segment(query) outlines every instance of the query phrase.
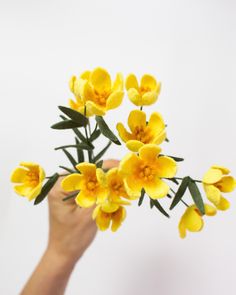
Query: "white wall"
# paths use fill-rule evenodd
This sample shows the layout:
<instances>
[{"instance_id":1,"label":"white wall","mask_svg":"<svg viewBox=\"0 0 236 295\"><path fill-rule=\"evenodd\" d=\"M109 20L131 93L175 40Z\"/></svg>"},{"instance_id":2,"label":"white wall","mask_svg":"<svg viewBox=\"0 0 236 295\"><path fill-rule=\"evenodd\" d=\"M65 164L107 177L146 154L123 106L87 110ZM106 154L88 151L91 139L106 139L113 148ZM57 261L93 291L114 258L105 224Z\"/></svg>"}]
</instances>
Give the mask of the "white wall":
<instances>
[{"instance_id":1,"label":"white wall","mask_svg":"<svg viewBox=\"0 0 236 295\"><path fill-rule=\"evenodd\" d=\"M53 147L71 141L70 133L50 130L49 126L57 120L57 105L65 105L70 94L67 85L70 76L99 65L105 67L114 75L116 71L122 71L125 75L132 71L140 75L145 72L154 74L162 81L163 87L159 102L148 111L158 110L162 112L167 123L170 143L163 146L166 152L185 157L186 161L179 169L179 176L190 174L199 178L211 164L218 163L230 167L236 176L235 98L236 94L236 5L234 0L176 1L172 0L120 1L104 0L30 1L0 0L0 29L1 35L0 58L0 94L1 104L0 127L1 136L0 153L1 170L0 176L0 293L7 295L17 294L37 262L45 246L47 237L47 204L35 207L13 193L9 179L10 172L21 160L37 161L43 165L49 174L57 170L57 165L67 163L62 154L53 151ZM236 233L235 228L236 205L235 194L229 196L232 206L228 212L220 213L215 218L206 218L206 225L202 233L189 235L183 242L178 236L177 225L184 208L180 205L169 220L154 211L150 211L147 202L141 209L135 205L128 210L127 220L118 233L100 233L74 272L67 291L67 295L82 294L91 295L95 293L104 295L183 294L235 294ZM127 100L121 108L107 114L113 127L118 119L125 121L131 105ZM123 156L127 150L114 147L108 153L109 157Z\"/></svg>"}]
</instances>

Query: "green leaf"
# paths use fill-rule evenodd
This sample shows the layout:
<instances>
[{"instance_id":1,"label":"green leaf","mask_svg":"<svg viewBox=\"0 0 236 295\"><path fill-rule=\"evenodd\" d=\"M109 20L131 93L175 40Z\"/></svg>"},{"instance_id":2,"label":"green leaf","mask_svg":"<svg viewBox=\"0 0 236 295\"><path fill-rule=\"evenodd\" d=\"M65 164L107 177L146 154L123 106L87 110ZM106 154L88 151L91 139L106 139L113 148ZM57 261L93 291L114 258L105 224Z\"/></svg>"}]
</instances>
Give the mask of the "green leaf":
<instances>
[{"instance_id":1,"label":"green leaf","mask_svg":"<svg viewBox=\"0 0 236 295\"><path fill-rule=\"evenodd\" d=\"M34 202L34 205L36 205L42 202L46 197L58 179L59 178L59 174L57 173L55 173L45 184L42 189L41 192L36 198Z\"/></svg>"},{"instance_id":2,"label":"green leaf","mask_svg":"<svg viewBox=\"0 0 236 295\"><path fill-rule=\"evenodd\" d=\"M145 190L143 189L142 188L141 195L138 202L138 206L141 206L143 202L145 194Z\"/></svg>"},{"instance_id":3,"label":"green leaf","mask_svg":"<svg viewBox=\"0 0 236 295\"><path fill-rule=\"evenodd\" d=\"M79 124L78 128L79 127L83 127L87 125L88 123L88 119L82 114L81 113L74 110L70 108L62 106L59 106L58 108L71 119L75 122Z\"/></svg>"},{"instance_id":4,"label":"green leaf","mask_svg":"<svg viewBox=\"0 0 236 295\"><path fill-rule=\"evenodd\" d=\"M79 130L80 129L74 128L73 127L73 131L76 135L82 142L86 142L87 141L85 137ZM60 118L64 120L64 121L67 120L68 120L65 116L61 115L60 114Z\"/></svg>"},{"instance_id":5,"label":"green leaf","mask_svg":"<svg viewBox=\"0 0 236 295\"><path fill-rule=\"evenodd\" d=\"M164 209L161 205L158 200L155 200L151 199L151 201L156 208L164 215L169 218L170 216L169 215Z\"/></svg>"},{"instance_id":6,"label":"green leaf","mask_svg":"<svg viewBox=\"0 0 236 295\"><path fill-rule=\"evenodd\" d=\"M75 148L83 150L91 150L95 147L92 146L92 147L86 143L78 143L80 144L72 145L68 145L57 147L54 149L57 150L68 148Z\"/></svg>"},{"instance_id":7,"label":"green leaf","mask_svg":"<svg viewBox=\"0 0 236 295\"><path fill-rule=\"evenodd\" d=\"M66 197L62 199L62 201L66 201L70 199L75 198L78 194L78 192L74 193L73 194Z\"/></svg>"},{"instance_id":8,"label":"green leaf","mask_svg":"<svg viewBox=\"0 0 236 295\"><path fill-rule=\"evenodd\" d=\"M101 160L96 163L97 168L102 168L103 164L103 160Z\"/></svg>"},{"instance_id":9,"label":"green leaf","mask_svg":"<svg viewBox=\"0 0 236 295\"><path fill-rule=\"evenodd\" d=\"M110 140L107 145L94 157L94 162L97 162L105 153L108 149L112 143Z\"/></svg>"},{"instance_id":10,"label":"green leaf","mask_svg":"<svg viewBox=\"0 0 236 295\"><path fill-rule=\"evenodd\" d=\"M153 204L151 197L150 200L150 208L152 209L154 205L154 202Z\"/></svg>"},{"instance_id":11,"label":"green leaf","mask_svg":"<svg viewBox=\"0 0 236 295\"><path fill-rule=\"evenodd\" d=\"M76 160L74 158L66 149L62 148L63 151L72 165L74 166L72 167L76 167L77 163L78 164Z\"/></svg>"},{"instance_id":12,"label":"green leaf","mask_svg":"<svg viewBox=\"0 0 236 295\"><path fill-rule=\"evenodd\" d=\"M190 181L188 185L188 187L194 202L197 207L203 216L205 213L204 203L201 194L197 185L194 180L190 179Z\"/></svg>"},{"instance_id":13,"label":"green leaf","mask_svg":"<svg viewBox=\"0 0 236 295\"><path fill-rule=\"evenodd\" d=\"M120 141L118 139L110 129L104 120L103 117L99 116L96 116L95 119L98 125L101 132L104 136L108 138L113 142L118 145L121 145Z\"/></svg>"},{"instance_id":14,"label":"green leaf","mask_svg":"<svg viewBox=\"0 0 236 295\"><path fill-rule=\"evenodd\" d=\"M165 156L171 158L177 162L180 162L185 160L182 158L169 155L166 155L160 154L160 156Z\"/></svg>"},{"instance_id":15,"label":"green leaf","mask_svg":"<svg viewBox=\"0 0 236 295\"><path fill-rule=\"evenodd\" d=\"M177 205L182 198L187 188L190 181L190 177L186 176L188 177L184 177L177 191L171 204L170 209L171 210Z\"/></svg>"},{"instance_id":16,"label":"green leaf","mask_svg":"<svg viewBox=\"0 0 236 295\"><path fill-rule=\"evenodd\" d=\"M71 120L66 120L59 122L54 124L54 125L51 126L52 129L62 130L63 129L72 129L78 127L80 127L80 124Z\"/></svg>"},{"instance_id":17,"label":"green leaf","mask_svg":"<svg viewBox=\"0 0 236 295\"><path fill-rule=\"evenodd\" d=\"M77 148L77 155L78 163L84 162L84 154L82 149L81 148ZM78 146L80 144L78 139L76 137L75 139L76 145Z\"/></svg>"},{"instance_id":18,"label":"green leaf","mask_svg":"<svg viewBox=\"0 0 236 295\"><path fill-rule=\"evenodd\" d=\"M78 172L72 169L64 166L63 166L59 166L59 168L63 169L71 173L75 173Z\"/></svg>"},{"instance_id":19,"label":"green leaf","mask_svg":"<svg viewBox=\"0 0 236 295\"><path fill-rule=\"evenodd\" d=\"M90 138L89 139L91 142L95 140L101 135L101 131L98 129L96 130L92 133Z\"/></svg>"}]
</instances>

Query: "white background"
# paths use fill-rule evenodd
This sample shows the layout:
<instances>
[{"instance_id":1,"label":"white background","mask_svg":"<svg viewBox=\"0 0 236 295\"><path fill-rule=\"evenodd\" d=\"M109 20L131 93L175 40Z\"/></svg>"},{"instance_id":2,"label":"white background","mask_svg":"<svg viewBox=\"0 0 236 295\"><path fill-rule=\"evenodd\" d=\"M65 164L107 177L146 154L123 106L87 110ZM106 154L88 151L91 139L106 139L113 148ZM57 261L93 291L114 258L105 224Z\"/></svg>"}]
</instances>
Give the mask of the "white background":
<instances>
[{"instance_id":1,"label":"white background","mask_svg":"<svg viewBox=\"0 0 236 295\"><path fill-rule=\"evenodd\" d=\"M168 125L168 135L171 143L162 145L165 152L185 157L186 161L179 167L179 176L190 174L199 179L210 165L216 163L228 166L236 176L235 98L236 94L236 3L232 0L199 1L149 0L142 1L114 0L86 1L76 0L58 1L0 0L0 34L1 38L0 53L0 98L1 102L0 129L1 134L0 155L0 294L13 295L18 293L38 261L46 245L48 227L47 203L35 207L13 193L9 179L10 171L21 161L37 161L44 167L49 175L58 169L58 165L67 163L60 151L54 152L53 147L71 142L73 136L68 132L53 131L49 127L58 120L57 105L66 105L69 97L68 81L71 75L98 66L106 67L113 77L118 70L126 74L133 72L140 76L144 73L154 74L162 83L162 92L156 105L148 109L148 113L154 110L161 111ZM184 208L181 204L172 214L172 218L168 220L156 211L150 211L147 201L141 209L135 205L128 210L128 218L116 235L109 232L99 234L75 270L70 281L67 294L139 295L148 294L174 295L183 294L236 294L235 277L236 249L236 205L235 194L230 195L231 209L212 218L206 217L205 229L200 234L189 234L185 241L178 237L177 225ZM129 111L133 108L127 98L120 109L110 112L107 117L112 127L120 120L125 122ZM121 157L127 152L125 148L112 147L108 153L108 157Z\"/></svg>"}]
</instances>

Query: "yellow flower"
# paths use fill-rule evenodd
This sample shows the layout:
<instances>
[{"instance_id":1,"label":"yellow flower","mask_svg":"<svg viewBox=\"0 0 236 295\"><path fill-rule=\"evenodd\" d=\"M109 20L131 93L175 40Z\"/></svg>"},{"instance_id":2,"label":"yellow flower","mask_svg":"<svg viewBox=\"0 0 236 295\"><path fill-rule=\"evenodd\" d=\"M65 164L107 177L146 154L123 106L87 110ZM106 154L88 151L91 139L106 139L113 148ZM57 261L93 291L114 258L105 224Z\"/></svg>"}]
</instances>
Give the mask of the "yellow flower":
<instances>
[{"instance_id":1,"label":"yellow flower","mask_svg":"<svg viewBox=\"0 0 236 295\"><path fill-rule=\"evenodd\" d=\"M139 150L139 148L148 143L160 144L166 139L165 125L162 117L159 113L155 112L151 114L150 119L148 123L146 121L146 116L145 112L138 110L134 110L130 112L128 119L128 125L131 131L131 133L127 131L122 123L117 123L117 129L121 138L126 144L127 148L135 152Z\"/></svg>"},{"instance_id":2,"label":"yellow flower","mask_svg":"<svg viewBox=\"0 0 236 295\"><path fill-rule=\"evenodd\" d=\"M185 212L181 218L178 228L179 228L179 233L181 238L185 238L187 230L191 232L196 232L201 231L204 225L204 220L203 222L202 216L196 205L191 205L191 206L187 208ZM216 214L216 210L214 207L207 204L204 204L205 210L205 214L208 216L213 216Z\"/></svg>"},{"instance_id":3,"label":"yellow flower","mask_svg":"<svg viewBox=\"0 0 236 295\"><path fill-rule=\"evenodd\" d=\"M87 208L92 206L96 203L99 204L105 202L108 196L108 190L106 184L106 179L105 174L102 169L96 168L95 164L83 162L77 165L76 167L81 173L75 173L70 175L66 177L62 180L61 185L64 190L69 192L78 190L80 191L75 199L77 204L82 207Z\"/></svg>"},{"instance_id":4,"label":"yellow flower","mask_svg":"<svg viewBox=\"0 0 236 295\"><path fill-rule=\"evenodd\" d=\"M146 74L142 76L140 86L139 85L136 77L134 74L130 74L127 78L126 81L126 85L125 85L128 92L128 96L132 103L138 106L149 105L155 103L158 98L158 96L160 92L161 87L161 83L157 82L155 78L153 76Z\"/></svg>"},{"instance_id":5,"label":"yellow flower","mask_svg":"<svg viewBox=\"0 0 236 295\"><path fill-rule=\"evenodd\" d=\"M78 83L80 85L77 87L80 99L78 105L82 102L82 103L86 105L86 116L99 115L103 116L108 110L116 108L120 105L123 99L124 94L123 87L123 79L122 74L118 73L114 82L112 84L111 78L109 74L105 69L101 68L96 68L90 72L88 71L82 75L82 77ZM71 107L74 108L75 106L72 102ZM81 113L81 107L79 106L78 109ZM76 87L72 86L72 90Z\"/></svg>"},{"instance_id":6,"label":"yellow flower","mask_svg":"<svg viewBox=\"0 0 236 295\"><path fill-rule=\"evenodd\" d=\"M231 176L227 176L230 172L227 168L215 165L210 168L205 174L203 178L203 186L206 193L207 198L216 206L218 210L227 210L230 206L230 205L229 201L222 196L221 192L228 193L228 192L232 192L235 188L235 179Z\"/></svg>"},{"instance_id":7,"label":"yellow flower","mask_svg":"<svg viewBox=\"0 0 236 295\"><path fill-rule=\"evenodd\" d=\"M120 227L126 216L126 211L124 207L120 206L119 205L118 209L114 209L114 211L110 212L105 212L99 204L94 210L93 214L93 218L96 222L98 228L102 231L103 231L107 230L110 226L111 222L112 222L111 229L114 233Z\"/></svg>"},{"instance_id":8,"label":"yellow flower","mask_svg":"<svg viewBox=\"0 0 236 295\"><path fill-rule=\"evenodd\" d=\"M29 162L21 162L20 165L21 167L16 168L12 173L11 176L11 182L14 183L18 183L14 187L15 192L20 195L28 198L29 201L36 198L40 193L41 191L43 182L45 178L45 173L42 167L35 163Z\"/></svg>"},{"instance_id":9,"label":"yellow flower","mask_svg":"<svg viewBox=\"0 0 236 295\"><path fill-rule=\"evenodd\" d=\"M177 167L176 162L172 159L168 157L164 156L159 156L161 148L153 144L147 144L139 149L139 155L131 153L124 157L120 164L120 170L123 176L126 190L129 196L134 199L140 197L141 191L143 187L146 192L152 199L156 199L165 197L168 193L170 187L160 178L170 178L174 177L177 171Z\"/></svg>"}]
</instances>

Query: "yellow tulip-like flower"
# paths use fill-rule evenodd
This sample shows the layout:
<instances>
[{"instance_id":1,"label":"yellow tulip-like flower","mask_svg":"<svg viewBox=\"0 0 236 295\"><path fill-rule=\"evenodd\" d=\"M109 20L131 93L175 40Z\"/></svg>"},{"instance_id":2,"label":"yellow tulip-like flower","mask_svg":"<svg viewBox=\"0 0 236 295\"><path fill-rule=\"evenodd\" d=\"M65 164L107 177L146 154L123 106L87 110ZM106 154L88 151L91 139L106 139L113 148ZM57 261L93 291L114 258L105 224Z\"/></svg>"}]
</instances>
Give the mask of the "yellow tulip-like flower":
<instances>
[{"instance_id":1,"label":"yellow tulip-like flower","mask_svg":"<svg viewBox=\"0 0 236 295\"><path fill-rule=\"evenodd\" d=\"M157 82L155 78L153 76L146 74L142 76L140 86L139 85L136 76L133 74L131 74L127 77L125 85L128 92L128 96L132 103L138 106L150 105L156 102L158 98L160 91L161 87L161 83Z\"/></svg>"},{"instance_id":2,"label":"yellow tulip-like flower","mask_svg":"<svg viewBox=\"0 0 236 295\"><path fill-rule=\"evenodd\" d=\"M79 192L75 200L78 205L82 207L87 208L92 206L96 203L99 204L105 202L108 196L108 190L106 184L106 179L105 174L102 169L96 168L95 164L85 162L77 165L76 167L81 173L76 173L69 175L62 180L61 186L64 190L69 192L79 190Z\"/></svg>"},{"instance_id":3,"label":"yellow tulip-like flower","mask_svg":"<svg viewBox=\"0 0 236 295\"><path fill-rule=\"evenodd\" d=\"M196 232L201 231L204 225L204 222L201 214L196 205L191 205L191 206L187 208L185 212L181 218L178 228L179 228L179 233L181 238L185 238L186 236L187 230L191 232ZM208 216L213 216L216 214L216 210L213 206L206 204L204 204L205 210L205 214Z\"/></svg>"},{"instance_id":4,"label":"yellow tulip-like flower","mask_svg":"<svg viewBox=\"0 0 236 295\"><path fill-rule=\"evenodd\" d=\"M40 194L42 187L43 182L45 178L45 173L42 167L39 165L35 163L29 162L21 162L20 165L21 167L16 168L12 173L11 176L11 182L16 183L18 184L14 186L14 188L15 192L20 195L28 198L29 201L34 199Z\"/></svg>"},{"instance_id":5,"label":"yellow tulip-like flower","mask_svg":"<svg viewBox=\"0 0 236 295\"><path fill-rule=\"evenodd\" d=\"M218 210L227 210L230 206L230 205L229 201L222 196L221 192L228 193L228 192L232 192L235 188L235 179L231 176L228 175L230 172L227 168L215 165L210 168L206 173L203 178L203 186L206 193L207 198L216 206Z\"/></svg>"},{"instance_id":6,"label":"yellow tulip-like flower","mask_svg":"<svg viewBox=\"0 0 236 295\"><path fill-rule=\"evenodd\" d=\"M165 125L162 117L159 113L155 112L151 114L149 122L146 122L146 115L144 111L138 110L134 110L130 112L128 119L128 125L131 131L131 133L127 131L122 123L117 123L117 129L121 138L126 144L127 148L132 151L136 152L145 144L153 143L159 145L165 140L166 136Z\"/></svg>"},{"instance_id":7,"label":"yellow tulip-like flower","mask_svg":"<svg viewBox=\"0 0 236 295\"><path fill-rule=\"evenodd\" d=\"M91 71L87 71L82 74L79 79L72 77L70 84L70 90L75 94L76 102L70 100L70 104L71 108L76 110L84 114L84 108L86 105L86 116L99 115L103 116L108 110L116 108L120 105L123 99L124 94L123 87L123 78L121 73L118 73L114 82L112 84L111 78L109 74L105 69L99 67Z\"/></svg>"},{"instance_id":8,"label":"yellow tulip-like flower","mask_svg":"<svg viewBox=\"0 0 236 295\"><path fill-rule=\"evenodd\" d=\"M175 176L177 171L177 167L176 163L172 158L164 156L159 156L161 148L156 145L152 144L147 144L139 149L139 154L131 153L124 157L120 164L120 170L123 176L126 190L129 196L134 199L140 197L142 187L152 199L157 199L165 197L169 191L169 186L160 178L171 178Z\"/></svg>"},{"instance_id":9,"label":"yellow tulip-like flower","mask_svg":"<svg viewBox=\"0 0 236 295\"><path fill-rule=\"evenodd\" d=\"M93 218L96 222L98 228L102 231L103 231L107 230L110 226L110 225L112 222L111 229L114 233L120 227L126 216L126 211L124 207L123 206L119 206L118 209L113 208L115 209L111 213L110 209L109 212L104 211L104 210L99 204L94 210L93 214Z\"/></svg>"}]
</instances>

